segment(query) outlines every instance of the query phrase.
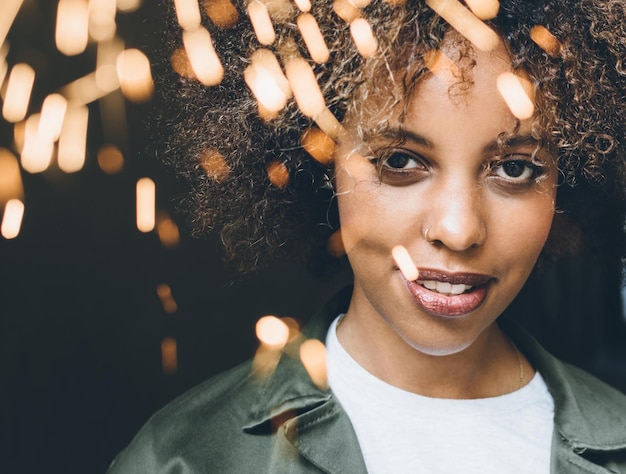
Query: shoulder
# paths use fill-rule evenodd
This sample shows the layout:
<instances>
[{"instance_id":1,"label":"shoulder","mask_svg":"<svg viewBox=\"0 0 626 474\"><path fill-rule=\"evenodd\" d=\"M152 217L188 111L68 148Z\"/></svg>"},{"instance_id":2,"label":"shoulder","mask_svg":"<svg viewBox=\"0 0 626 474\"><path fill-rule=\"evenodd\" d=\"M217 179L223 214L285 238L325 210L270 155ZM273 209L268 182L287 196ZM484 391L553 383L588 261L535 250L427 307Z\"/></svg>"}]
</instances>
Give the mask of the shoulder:
<instances>
[{"instance_id":1,"label":"shoulder","mask_svg":"<svg viewBox=\"0 0 626 474\"><path fill-rule=\"evenodd\" d=\"M171 462L190 463L185 454L203 453L205 459L212 458L211 451L220 449L225 439L233 440L241 430L246 415L245 408L254 399L254 385L251 373L251 363L247 362L221 374L216 376L191 389L174 400L153 415L137 434L128 447L117 456L111 465L108 473L152 473L165 472L167 464L172 469ZM196 472L192 469L179 472Z\"/></svg>"}]
</instances>

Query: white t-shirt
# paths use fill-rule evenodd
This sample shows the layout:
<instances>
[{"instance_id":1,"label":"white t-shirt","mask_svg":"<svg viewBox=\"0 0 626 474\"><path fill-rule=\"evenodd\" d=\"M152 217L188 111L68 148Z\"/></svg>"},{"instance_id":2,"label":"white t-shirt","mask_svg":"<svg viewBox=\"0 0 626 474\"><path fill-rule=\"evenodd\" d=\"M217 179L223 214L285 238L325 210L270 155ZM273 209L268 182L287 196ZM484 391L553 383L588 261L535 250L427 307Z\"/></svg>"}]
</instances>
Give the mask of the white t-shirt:
<instances>
[{"instance_id":1,"label":"white t-shirt","mask_svg":"<svg viewBox=\"0 0 626 474\"><path fill-rule=\"evenodd\" d=\"M534 474L549 473L554 404L542 377L537 373L529 384L515 392L492 398L462 400L430 398L400 389L379 379L360 366L343 348L336 337L336 319L328 331L326 343L329 385L351 420L361 447L369 474L437 473L499 473Z\"/></svg>"}]
</instances>

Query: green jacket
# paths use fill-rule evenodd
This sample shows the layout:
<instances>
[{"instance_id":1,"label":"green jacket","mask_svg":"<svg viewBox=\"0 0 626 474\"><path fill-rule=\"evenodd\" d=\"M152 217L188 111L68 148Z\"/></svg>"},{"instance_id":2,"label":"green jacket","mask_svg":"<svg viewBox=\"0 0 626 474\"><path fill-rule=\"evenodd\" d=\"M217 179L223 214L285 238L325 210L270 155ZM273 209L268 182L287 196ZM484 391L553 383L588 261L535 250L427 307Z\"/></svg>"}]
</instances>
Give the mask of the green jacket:
<instances>
[{"instance_id":1,"label":"green jacket","mask_svg":"<svg viewBox=\"0 0 626 474\"><path fill-rule=\"evenodd\" d=\"M251 361L209 380L173 401L150 419L127 448L118 455L110 467L109 474L206 473L365 473L366 469L355 433L345 412L329 390L320 389L313 384L297 357L300 340L288 345L274 373L264 377L254 374ZM626 396L579 369L559 361L548 353L529 335L514 325L502 322L502 327L542 375L554 399L555 410L551 473L626 473ZM306 326L306 337L324 340L329 323L347 308L345 294L342 300L333 300Z\"/></svg>"}]
</instances>

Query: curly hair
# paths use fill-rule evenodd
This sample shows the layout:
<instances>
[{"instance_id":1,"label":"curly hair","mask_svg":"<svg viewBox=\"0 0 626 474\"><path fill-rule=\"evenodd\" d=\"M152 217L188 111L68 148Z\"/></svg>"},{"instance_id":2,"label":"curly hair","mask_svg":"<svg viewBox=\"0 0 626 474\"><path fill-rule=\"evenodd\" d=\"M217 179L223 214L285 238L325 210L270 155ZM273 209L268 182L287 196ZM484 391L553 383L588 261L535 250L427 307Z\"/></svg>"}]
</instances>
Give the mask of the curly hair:
<instances>
[{"instance_id":1,"label":"curly hair","mask_svg":"<svg viewBox=\"0 0 626 474\"><path fill-rule=\"evenodd\" d=\"M175 72L170 63L180 59L182 39L171 1L164 5L165 45L156 68L157 88L161 95L160 110L156 122L158 155L191 185L185 203L192 232L199 236L209 231L218 232L230 261L243 273L262 267L278 256L306 262L315 273L327 273L339 267L341 262L327 252L327 241L339 226L336 205L332 190L332 168L314 159L302 145L302 135L315 124L301 113L293 100L272 120L261 119L256 100L245 83L243 73L254 50L261 48L246 13L246 3L237 0L238 22L221 27L202 10L202 23L210 32L225 73L221 84L207 88L189 74ZM535 134L555 147L561 181L557 194L558 217L544 252L547 256L562 256L581 246L581 236L589 248L613 249L623 256L623 217L626 182L626 106L626 3L622 0L501 0L499 14L487 23L506 41L514 70L524 70L536 89ZM302 41L296 22L299 10L285 1L280 17L273 17L277 39L270 48L280 59L287 49L297 47L299 54L310 62L329 110L341 121L348 115L367 116L362 106L369 90L387 88L395 104L408 95L428 73L427 54L437 50L450 26L421 0L409 0L404 4L375 0L362 10L378 41L378 54L364 60L355 47L348 24L333 11L333 1L319 0L311 8L330 51L329 61L315 65ZM556 47L540 47L531 37L531 30L539 25L556 37ZM402 91L396 92L392 71L402 71ZM279 181L272 176L272 169L286 174Z\"/></svg>"}]
</instances>

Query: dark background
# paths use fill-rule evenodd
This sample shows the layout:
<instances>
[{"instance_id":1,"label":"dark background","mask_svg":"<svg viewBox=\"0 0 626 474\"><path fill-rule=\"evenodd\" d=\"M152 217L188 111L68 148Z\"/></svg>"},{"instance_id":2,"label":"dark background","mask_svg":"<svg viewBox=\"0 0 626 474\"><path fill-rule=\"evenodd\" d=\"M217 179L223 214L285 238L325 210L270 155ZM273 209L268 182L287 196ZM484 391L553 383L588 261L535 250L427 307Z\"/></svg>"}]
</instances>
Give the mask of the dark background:
<instances>
[{"instance_id":1,"label":"dark background","mask_svg":"<svg viewBox=\"0 0 626 474\"><path fill-rule=\"evenodd\" d=\"M135 182L144 175L156 180L158 207L177 218L175 202L185 188L145 151L150 148L143 121L151 112L153 104L136 105L127 103L128 135L105 138L106 125L99 120L98 102L93 104L91 110L87 163L82 171L67 176L54 165L44 173L33 175L23 171L26 211L20 236L12 240L0 239L0 473L101 473L154 411L198 382L251 356L255 349L254 322L265 314L291 316L303 321L350 278L346 273L329 282L312 279L305 271L284 262L260 274L242 279L222 266L215 239L199 240L183 235L177 248L163 248L155 232L144 234L135 229ZM620 292L620 267L610 255L586 256L550 268L538 278L531 280L514 305L513 312L553 353L587 369L626 392L626 349ZM10 33L9 66L25 60L35 67L38 73L30 113L37 111L46 95L95 68L94 45L78 57L66 58L55 51L53 33L56 2L27 0ZM147 3L137 12L118 15L119 33L130 47L138 47L149 55L159 44L159 26L155 18L155 5ZM126 159L124 171L116 175L105 175L96 164L96 151L105 141L120 146ZM161 367L161 340L173 336L178 343L178 372L166 375ZM170 284L178 309L173 315L165 312L155 289L160 283ZM0 147L13 148L12 125L0 120Z\"/></svg>"}]
</instances>

